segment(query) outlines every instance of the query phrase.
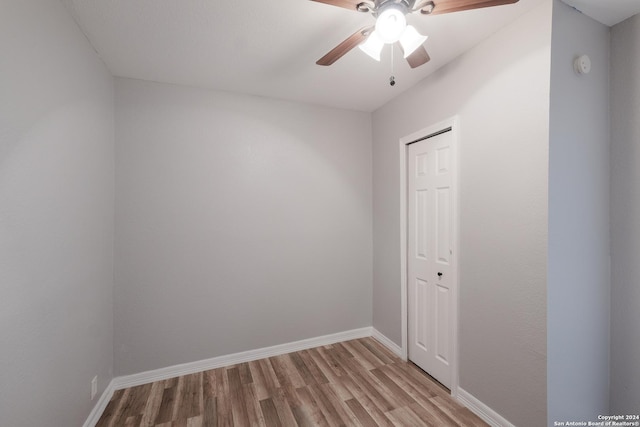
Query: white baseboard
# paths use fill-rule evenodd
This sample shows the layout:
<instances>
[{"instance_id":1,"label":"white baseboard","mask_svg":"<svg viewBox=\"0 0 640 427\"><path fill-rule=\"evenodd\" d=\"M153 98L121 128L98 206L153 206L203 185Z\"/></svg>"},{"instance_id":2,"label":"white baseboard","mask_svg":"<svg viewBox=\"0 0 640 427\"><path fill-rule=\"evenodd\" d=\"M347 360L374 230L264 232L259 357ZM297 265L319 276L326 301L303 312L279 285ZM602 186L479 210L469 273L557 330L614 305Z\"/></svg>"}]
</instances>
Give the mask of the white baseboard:
<instances>
[{"instance_id":1,"label":"white baseboard","mask_svg":"<svg viewBox=\"0 0 640 427\"><path fill-rule=\"evenodd\" d=\"M503 417L488 406L466 391L459 387L457 388L457 400L464 405L486 422L493 427L516 427Z\"/></svg>"},{"instance_id":2,"label":"white baseboard","mask_svg":"<svg viewBox=\"0 0 640 427\"><path fill-rule=\"evenodd\" d=\"M144 372L115 378L111 380L90 414L83 427L94 427L108 404L115 390L136 386L217 368L261 359L354 339L372 337L400 357L402 353L400 347L373 327L366 327L358 329L317 337L269 347L216 357L204 360L181 364ZM511 426L509 423L504 426Z\"/></svg>"},{"instance_id":3,"label":"white baseboard","mask_svg":"<svg viewBox=\"0 0 640 427\"><path fill-rule=\"evenodd\" d=\"M181 364L130 375L114 378L114 390L126 388L140 385L217 368L261 359L339 342L371 336L372 327L363 328L302 340L269 347L216 357L204 360Z\"/></svg>"},{"instance_id":4,"label":"white baseboard","mask_svg":"<svg viewBox=\"0 0 640 427\"><path fill-rule=\"evenodd\" d=\"M115 390L114 386L114 382L115 381L111 380L105 389L83 425L83 427L95 427L101 416L108 404L112 397Z\"/></svg>"},{"instance_id":5,"label":"white baseboard","mask_svg":"<svg viewBox=\"0 0 640 427\"><path fill-rule=\"evenodd\" d=\"M516 427L495 411L472 395L456 385L451 390L451 395L470 410L493 427ZM396 355L402 358L403 353L401 347L396 344L391 340L373 327L371 336L385 346Z\"/></svg>"},{"instance_id":6,"label":"white baseboard","mask_svg":"<svg viewBox=\"0 0 640 427\"><path fill-rule=\"evenodd\" d=\"M402 350L400 346L399 346L391 340L376 329L372 327L372 332L371 336L382 344L399 357L403 358L402 357Z\"/></svg>"}]
</instances>

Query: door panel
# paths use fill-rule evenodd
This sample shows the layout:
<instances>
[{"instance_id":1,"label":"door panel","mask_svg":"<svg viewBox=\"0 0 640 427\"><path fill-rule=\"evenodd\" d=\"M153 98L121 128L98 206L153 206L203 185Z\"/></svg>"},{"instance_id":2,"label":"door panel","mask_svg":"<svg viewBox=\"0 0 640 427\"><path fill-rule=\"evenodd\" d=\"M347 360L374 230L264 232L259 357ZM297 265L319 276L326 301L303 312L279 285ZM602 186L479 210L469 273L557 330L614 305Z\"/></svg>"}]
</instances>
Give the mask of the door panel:
<instances>
[{"instance_id":1,"label":"door panel","mask_svg":"<svg viewBox=\"0 0 640 427\"><path fill-rule=\"evenodd\" d=\"M416 220L416 236L415 240L416 246L416 257L426 261L428 258L429 229L428 224L428 207L429 195L427 190L418 190L415 195L416 199L416 210L415 214Z\"/></svg>"},{"instance_id":2,"label":"door panel","mask_svg":"<svg viewBox=\"0 0 640 427\"><path fill-rule=\"evenodd\" d=\"M415 309L416 323L416 344L421 349L428 352L428 346L430 341L427 335L427 321L426 314L423 310ZM428 303L428 284L424 281L417 279L415 283L416 289L416 298L415 303L417 308L421 307Z\"/></svg>"},{"instance_id":3,"label":"door panel","mask_svg":"<svg viewBox=\"0 0 640 427\"><path fill-rule=\"evenodd\" d=\"M453 132L446 132L409 145L407 162L408 228L407 244L408 254L408 326L409 358L415 363L447 387L451 387L453 342L452 317L455 291L453 278L454 236L453 204L455 193L453 186L454 163L453 158Z\"/></svg>"},{"instance_id":4,"label":"door panel","mask_svg":"<svg viewBox=\"0 0 640 427\"><path fill-rule=\"evenodd\" d=\"M436 285L436 297L435 312L436 325L434 329L437 334L435 342L436 344L435 356L444 364L449 365L449 360L450 348L449 344L450 338L449 334L450 330L449 326L450 312L450 289L444 286Z\"/></svg>"},{"instance_id":5,"label":"door panel","mask_svg":"<svg viewBox=\"0 0 640 427\"><path fill-rule=\"evenodd\" d=\"M450 254L452 250L451 245L451 231L450 227L451 219L451 211L450 188L438 188L436 191L436 219L435 230L437 234L436 245L437 243L437 260L439 264L449 265Z\"/></svg>"}]
</instances>

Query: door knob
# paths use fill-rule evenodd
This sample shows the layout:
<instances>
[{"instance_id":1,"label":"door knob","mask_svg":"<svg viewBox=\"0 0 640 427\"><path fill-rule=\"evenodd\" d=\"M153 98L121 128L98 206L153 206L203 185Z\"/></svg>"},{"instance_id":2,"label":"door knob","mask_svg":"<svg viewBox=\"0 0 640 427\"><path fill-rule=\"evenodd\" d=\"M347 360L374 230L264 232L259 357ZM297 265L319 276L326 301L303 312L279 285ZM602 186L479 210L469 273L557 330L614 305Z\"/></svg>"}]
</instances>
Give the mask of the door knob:
<instances>
[{"instance_id":1,"label":"door knob","mask_svg":"<svg viewBox=\"0 0 640 427\"><path fill-rule=\"evenodd\" d=\"M438 272L437 274L439 278L442 278L443 274L442 272Z\"/></svg>"}]
</instances>

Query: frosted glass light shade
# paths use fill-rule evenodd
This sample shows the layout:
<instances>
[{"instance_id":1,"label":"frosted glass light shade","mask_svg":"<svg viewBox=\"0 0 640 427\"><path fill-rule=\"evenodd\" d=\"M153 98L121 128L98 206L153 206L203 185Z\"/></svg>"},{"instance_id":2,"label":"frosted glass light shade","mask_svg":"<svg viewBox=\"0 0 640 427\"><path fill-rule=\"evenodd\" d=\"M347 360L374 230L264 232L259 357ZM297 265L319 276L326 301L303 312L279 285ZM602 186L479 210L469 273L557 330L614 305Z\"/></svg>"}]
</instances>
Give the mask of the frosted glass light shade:
<instances>
[{"instance_id":1,"label":"frosted glass light shade","mask_svg":"<svg viewBox=\"0 0 640 427\"><path fill-rule=\"evenodd\" d=\"M401 36L399 40L403 50L404 54L404 58L406 58L410 55L427 40L428 37L420 34L417 31L412 25L408 25L405 29Z\"/></svg>"},{"instance_id":2,"label":"frosted glass light shade","mask_svg":"<svg viewBox=\"0 0 640 427\"><path fill-rule=\"evenodd\" d=\"M361 50L371 57L377 61L380 61L380 57L381 53L384 43L380 38L376 31L373 31L369 36L366 41L358 46Z\"/></svg>"},{"instance_id":3,"label":"frosted glass light shade","mask_svg":"<svg viewBox=\"0 0 640 427\"><path fill-rule=\"evenodd\" d=\"M403 13L398 9L393 7L389 7L382 12L378 17L376 21L375 29L378 35L383 42L388 44L393 43L399 40L406 26L406 19Z\"/></svg>"}]
</instances>

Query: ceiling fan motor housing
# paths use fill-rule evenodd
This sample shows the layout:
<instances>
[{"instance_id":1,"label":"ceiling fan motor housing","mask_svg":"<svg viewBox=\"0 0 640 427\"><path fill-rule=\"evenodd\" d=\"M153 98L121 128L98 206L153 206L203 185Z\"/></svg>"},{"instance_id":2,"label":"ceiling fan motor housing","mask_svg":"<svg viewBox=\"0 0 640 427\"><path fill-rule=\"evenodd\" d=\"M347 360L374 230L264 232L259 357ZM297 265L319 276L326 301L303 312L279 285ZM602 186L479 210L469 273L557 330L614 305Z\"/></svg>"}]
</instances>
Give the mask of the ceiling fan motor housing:
<instances>
[{"instance_id":1,"label":"ceiling fan motor housing","mask_svg":"<svg viewBox=\"0 0 640 427\"><path fill-rule=\"evenodd\" d=\"M375 17L380 16L386 9L393 8L398 10L405 15L410 9L409 0L381 0L376 2L376 6L373 13Z\"/></svg>"},{"instance_id":2,"label":"ceiling fan motor housing","mask_svg":"<svg viewBox=\"0 0 640 427\"><path fill-rule=\"evenodd\" d=\"M419 12L423 14L429 14L435 9L435 3L431 0L377 0L373 1L363 1L356 6L357 10L361 12L371 12L376 19L384 10L390 7L394 7L400 10L403 14Z\"/></svg>"}]
</instances>

